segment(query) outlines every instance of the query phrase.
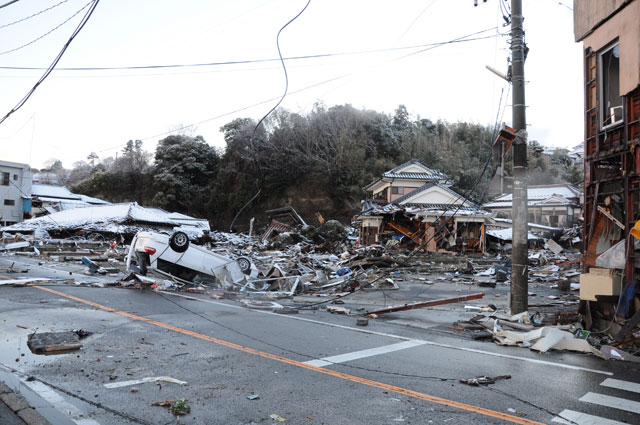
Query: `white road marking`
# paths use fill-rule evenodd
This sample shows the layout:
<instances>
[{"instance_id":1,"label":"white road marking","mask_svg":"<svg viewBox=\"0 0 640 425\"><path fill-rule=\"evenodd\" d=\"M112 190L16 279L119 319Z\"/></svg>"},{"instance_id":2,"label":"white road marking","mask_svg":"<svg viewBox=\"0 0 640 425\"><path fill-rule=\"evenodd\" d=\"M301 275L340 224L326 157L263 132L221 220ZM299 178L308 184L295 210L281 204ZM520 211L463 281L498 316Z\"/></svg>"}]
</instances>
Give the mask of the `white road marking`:
<instances>
[{"instance_id":1,"label":"white road marking","mask_svg":"<svg viewBox=\"0 0 640 425\"><path fill-rule=\"evenodd\" d=\"M612 388L619 389L632 392L640 393L640 384L632 382L619 380L610 378L606 378L600 385Z\"/></svg>"},{"instance_id":2,"label":"white road marking","mask_svg":"<svg viewBox=\"0 0 640 425\"><path fill-rule=\"evenodd\" d=\"M589 392L579 399L579 401L602 405L603 406L610 407L635 413L640 415L640 402L633 401L607 395Z\"/></svg>"},{"instance_id":3,"label":"white road marking","mask_svg":"<svg viewBox=\"0 0 640 425\"><path fill-rule=\"evenodd\" d=\"M49 403L57 410L72 420L79 425L101 425L93 419L86 418L84 413L74 405L68 402L54 390L41 382L35 381L30 382L23 379L21 379L23 383Z\"/></svg>"},{"instance_id":4,"label":"white road marking","mask_svg":"<svg viewBox=\"0 0 640 425\"><path fill-rule=\"evenodd\" d=\"M426 344L424 343L426 342L413 340L415 341L406 341L394 344L358 351L334 356L326 357L320 359L308 361L303 363L319 367L323 367L338 363L342 363L372 356L389 353L401 350Z\"/></svg>"},{"instance_id":5,"label":"white road marking","mask_svg":"<svg viewBox=\"0 0 640 425\"><path fill-rule=\"evenodd\" d=\"M623 423L618 421L617 421L596 416L586 414L570 410L563 410L559 415L553 418L552 422L560 423L564 424L573 425L577 424L580 425L627 425Z\"/></svg>"},{"instance_id":6,"label":"white road marking","mask_svg":"<svg viewBox=\"0 0 640 425\"><path fill-rule=\"evenodd\" d=\"M310 319L289 315L285 315L262 310L249 310L258 313L272 315L282 318L301 321L354 331L369 334L381 336L408 341L419 341L424 343L424 345L428 345L492 356L502 358L517 360L538 364L566 369L582 371L610 376L614 373L605 371L541 360L504 354L488 351L462 347L453 346L448 344L438 343L424 340L420 340L393 334L373 331ZM165 294L192 300L200 301L225 307L239 309L249 311L244 307L204 299L163 291L159 291Z\"/></svg>"}]
</instances>

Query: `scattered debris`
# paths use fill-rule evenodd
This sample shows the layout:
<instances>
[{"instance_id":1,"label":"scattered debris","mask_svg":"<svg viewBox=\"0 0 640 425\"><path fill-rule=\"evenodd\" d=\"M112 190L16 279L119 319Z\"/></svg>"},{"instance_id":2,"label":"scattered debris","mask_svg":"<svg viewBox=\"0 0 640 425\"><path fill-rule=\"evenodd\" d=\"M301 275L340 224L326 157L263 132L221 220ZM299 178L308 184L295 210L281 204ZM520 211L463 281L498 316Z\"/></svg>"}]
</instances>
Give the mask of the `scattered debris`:
<instances>
[{"instance_id":1,"label":"scattered debris","mask_svg":"<svg viewBox=\"0 0 640 425\"><path fill-rule=\"evenodd\" d=\"M366 318L358 318L356 321L356 325L359 326L367 326L369 322L370 321Z\"/></svg>"},{"instance_id":2,"label":"scattered debris","mask_svg":"<svg viewBox=\"0 0 640 425\"><path fill-rule=\"evenodd\" d=\"M79 342L79 337L74 331L66 331L64 332L53 332L33 333L29 335L27 344L30 350L35 354L62 354L78 350L84 345Z\"/></svg>"},{"instance_id":3,"label":"scattered debris","mask_svg":"<svg viewBox=\"0 0 640 425\"><path fill-rule=\"evenodd\" d=\"M186 386L187 382L166 376L161 376L159 377L148 377L140 379L116 382L104 384L104 388L118 388L146 383L158 382L162 382L173 383Z\"/></svg>"},{"instance_id":4,"label":"scattered debris","mask_svg":"<svg viewBox=\"0 0 640 425\"><path fill-rule=\"evenodd\" d=\"M173 414L177 416L182 416L187 414L190 413L190 406L186 404L186 400L184 398L176 401L171 405L170 409Z\"/></svg>"},{"instance_id":5,"label":"scattered debris","mask_svg":"<svg viewBox=\"0 0 640 425\"><path fill-rule=\"evenodd\" d=\"M179 400L168 400L157 402L152 403L152 406L158 406L162 407L169 408L172 413L177 416L182 416L190 413L190 406L186 403L186 399L181 399Z\"/></svg>"},{"instance_id":6,"label":"scattered debris","mask_svg":"<svg viewBox=\"0 0 640 425\"><path fill-rule=\"evenodd\" d=\"M466 379L460 379L459 382L467 385L476 386L494 384L496 381L504 379L511 379L511 375L503 375L501 376L492 377L484 376L479 376L474 378Z\"/></svg>"},{"instance_id":7,"label":"scattered debris","mask_svg":"<svg viewBox=\"0 0 640 425\"><path fill-rule=\"evenodd\" d=\"M411 310L421 308L431 307L441 305L460 302L477 299L484 297L485 293L478 293L465 296L443 299L434 300L430 301L407 304L399 306L391 307L367 312L367 315L371 315L373 314L378 315L393 312Z\"/></svg>"}]
</instances>

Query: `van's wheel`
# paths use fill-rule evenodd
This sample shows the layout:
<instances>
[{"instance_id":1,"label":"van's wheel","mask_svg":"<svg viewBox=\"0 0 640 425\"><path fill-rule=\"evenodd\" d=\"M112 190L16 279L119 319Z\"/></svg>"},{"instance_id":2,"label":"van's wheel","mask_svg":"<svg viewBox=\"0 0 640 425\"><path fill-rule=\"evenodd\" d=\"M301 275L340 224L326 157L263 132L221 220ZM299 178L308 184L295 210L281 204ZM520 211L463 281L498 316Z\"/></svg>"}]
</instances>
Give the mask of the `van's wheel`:
<instances>
[{"instance_id":1,"label":"van's wheel","mask_svg":"<svg viewBox=\"0 0 640 425\"><path fill-rule=\"evenodd\" d=\"M248 258L244 257L240 257L236 259L236 261L240 268L243 273L248 275L251 271L251 262Z\"/></svg>"},{"instance_id":2,"label":"van's wheel","mask_svg":"<svg viewBox=\"0 0 640 425\"><path fill-rule=\"evenodd\" d=\"M172 234L169 240L169 244L172 250L179 253L185 252L188 248L189 244L189 239L186 233L178 231Z\"/></svg>"}]
</instances>

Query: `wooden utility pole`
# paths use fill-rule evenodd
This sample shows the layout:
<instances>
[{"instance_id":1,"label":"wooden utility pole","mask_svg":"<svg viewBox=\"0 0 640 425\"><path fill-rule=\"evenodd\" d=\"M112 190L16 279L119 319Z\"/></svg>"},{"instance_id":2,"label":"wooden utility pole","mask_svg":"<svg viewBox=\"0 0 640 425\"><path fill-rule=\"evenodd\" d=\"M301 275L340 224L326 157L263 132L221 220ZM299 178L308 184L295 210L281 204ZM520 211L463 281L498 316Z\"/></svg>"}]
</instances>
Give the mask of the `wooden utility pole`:
<instances>
[{"instance_id":1,"label":"wooden utility pole","mask_svg":"<svg viewBox=\"0 0 640 425\"><path fill-rule=\"evenodd\" d=\"M522 8L522 0L511 0L511 26L512 98L512 116L513 126L518 133L513 143L513 185L512 208L512 263L510 305L511 313L516 314L528 310L528 210L527 189L528 183L525 84L524 73L525 49Z\"/></svg>"}]
</instances>

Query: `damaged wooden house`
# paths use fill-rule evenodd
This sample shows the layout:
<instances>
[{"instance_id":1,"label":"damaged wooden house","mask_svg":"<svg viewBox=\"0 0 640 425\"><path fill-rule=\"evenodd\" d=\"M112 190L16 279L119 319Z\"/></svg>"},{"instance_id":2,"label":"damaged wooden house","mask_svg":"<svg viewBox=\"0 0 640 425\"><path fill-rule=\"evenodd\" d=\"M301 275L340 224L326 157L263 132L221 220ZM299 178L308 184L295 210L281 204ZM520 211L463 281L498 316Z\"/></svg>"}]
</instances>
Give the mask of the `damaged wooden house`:
<instances>
[{"instance_id":1,"label":"damaged wooden house","mask_svg":"<svg viewBox=\"0 0 640 425\"><path fill-rule=\"evenodd\" d=\"M584 273L581 283L582 308L588 317L624 318L635 317L629 322L640 323L640 298L638 294L639 253L633 231L640 219L640 0L616 0L606 1L586 0L574 3L574 34L577 42L582 42L584 54L585 115L584 251ZM635 325L620 334L623 339Z\"/></svg>"},{"instance_id":2,"label":"damaged wooden house","mask_svg":"<svg viewBox=\"0 0 640 425\"><path fill-rule=\"evenodd\" d=\"M486 250L485 235L485 225L491 221L491 214L480 210L477 205L451 189L453 181L440 171L432 169L414 159L383 173L381 177L364 188L367 192L367 199L362 202L363 208L356 218L359 223L359 243L366 246L387 243L401 244L411 249L418 249L430 252L453 252L482 253Z\"/></svg>"}]
</instances>

